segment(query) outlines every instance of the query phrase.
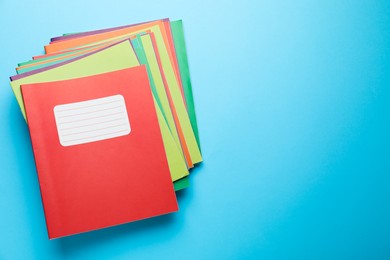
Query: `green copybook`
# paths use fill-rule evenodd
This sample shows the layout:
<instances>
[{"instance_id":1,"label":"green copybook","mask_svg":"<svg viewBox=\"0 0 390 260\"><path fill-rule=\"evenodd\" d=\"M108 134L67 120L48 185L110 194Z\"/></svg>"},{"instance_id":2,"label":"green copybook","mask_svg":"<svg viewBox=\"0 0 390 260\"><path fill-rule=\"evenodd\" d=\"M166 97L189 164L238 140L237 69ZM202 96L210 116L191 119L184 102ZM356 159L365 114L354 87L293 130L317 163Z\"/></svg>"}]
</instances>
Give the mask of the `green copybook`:
<instances>
[{"instance_id":1,"label":"green copybook","mask_svg":"<svg viewBox=\"0 0 390 260\"><path fill-rule=\"evenodd\" d=\"M135 39L132 39L132 43L140 64L146 64L150 77L151 87L157 103L162 113L162 117L169 126L171 131L174 124L172 116L163 86L160 72L158 68L153 46L149 35L145 33L139 33ZM182 21L181 20L171 22L171 30L176 53L183 90L188 114L193 131L198 144L199 144L199 137L194 104L190 77ZM17 69L19 74L43 68L74 59L84 54L89 51L91 51L104 44L99 44L83 48L82 50L71 51L20 63L17 65L22 66L29 65L29 67L21 68ZM189 185L188 178L185 177L174 182L175 188L177 190L187 187ZM178 142L177 134L174 141Z\"/></svg>"}]
</instances>

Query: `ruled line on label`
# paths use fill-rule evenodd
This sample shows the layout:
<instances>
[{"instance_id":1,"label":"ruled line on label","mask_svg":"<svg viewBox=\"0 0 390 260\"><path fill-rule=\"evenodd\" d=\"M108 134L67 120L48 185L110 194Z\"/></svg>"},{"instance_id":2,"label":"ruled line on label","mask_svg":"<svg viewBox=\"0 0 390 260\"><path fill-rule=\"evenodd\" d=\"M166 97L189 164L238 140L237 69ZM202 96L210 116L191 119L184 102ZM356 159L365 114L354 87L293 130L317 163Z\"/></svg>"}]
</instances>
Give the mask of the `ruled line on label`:
<instances>
[{"instance_id":1,"label":"ruled line on label","mask_svg":"<svg viewBox=\"0 0 390 260\"><path fill-rule=\"evenodd\" d=\"M130 124L124 99L122 95L116 95L84 101L58 105L53 108L60 143L64 146L68 146L94 142L117 137L127 135L131 132Z\"/></svg>"}]
</instances>

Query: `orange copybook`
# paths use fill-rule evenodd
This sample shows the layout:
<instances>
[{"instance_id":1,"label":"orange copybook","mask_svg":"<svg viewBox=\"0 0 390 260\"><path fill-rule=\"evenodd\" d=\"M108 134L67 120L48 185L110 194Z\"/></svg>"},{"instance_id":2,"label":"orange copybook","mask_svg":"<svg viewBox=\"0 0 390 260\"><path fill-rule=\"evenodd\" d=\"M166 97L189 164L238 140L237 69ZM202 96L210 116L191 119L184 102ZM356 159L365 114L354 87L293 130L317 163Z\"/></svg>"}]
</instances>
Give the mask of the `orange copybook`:
<instances>
[{"instance_id":1,"label":"orange copybook","mask_svg":"<svg viewBox=\"0 0 390 260\"><path fill-rule=\"evenodd\" d=\"M142 30L147 31L153 26L158 26L161 30L163 39L167 47L168 53L171 61L174 66L174 72L179 84L182 97L185 102L184 94L177 61L171 30L169 19L163 19L148 22L125 26L103 30L101 32L97 31L96 33L91 32L84 36L83 33L72 35L70 35L63 40L53 41L49 43L51 44L45 46L45 50L46 54L40 57L47 57L54 54L65 53L68 51L86 48L89 47L79 47L87 44L92 44L99 41L113 37L117 37L121 35L125 35L129 33L133 33ZM192 165L192 161L190 164Z\"/></svg>"},{"instance_id":2,"label":"orange copybook","mask_svg":"<svg viewBox=\"0 0 390 260\"><path fill-rule=\"evenodd\" d=\"M39 181L49 238L56 238L107 227L178 211L178 207L167 161L147 73L144 65L131 68L82 78L60 81L22 85L22 91Z\"/></svg>"},{"instance_id":3,"label":"orange copybook","mask_svg":"<svg viewBox=\"0 0 390 260\"><path fill-rule=\"evenodd\" d=\"M198 163L202 160L198 144L196 142L195 136L188 117L182 85L172 38L170 31L170 24L168 19L164 19L131 26L125 26L115 30L107 30L103 33L96 34L92 34L78 38L77 37L53 42L45 46L46 53L49 55L57 52L81 50L85 48L100 48L104 46L104 42L109 43L116 40L120 40L124 37L128 37L137 32L157 29L161 45L161 49L156 48L155 51L164 51L165 55L164 61L157 54L157 58L167 66L160 66L161 75L166 77L167 81L164 83L172 111L178 115L174 119L175 121L177 134L182 147L186 162L189 168L193 167L194 163ZM153 45L157 47L156 41Z\"/></svg>"}]
</instances>

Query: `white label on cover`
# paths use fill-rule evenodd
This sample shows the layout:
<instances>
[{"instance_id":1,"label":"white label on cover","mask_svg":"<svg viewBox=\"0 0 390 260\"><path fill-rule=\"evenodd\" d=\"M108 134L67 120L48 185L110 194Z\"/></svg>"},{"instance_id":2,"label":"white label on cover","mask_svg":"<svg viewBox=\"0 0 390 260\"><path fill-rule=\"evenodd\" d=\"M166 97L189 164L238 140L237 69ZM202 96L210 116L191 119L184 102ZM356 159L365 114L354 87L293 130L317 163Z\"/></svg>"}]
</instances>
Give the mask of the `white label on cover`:
<instances>
[{"instance_id":1,"label":"white label on cover","mask_svg":"<svg viewBox=\"0 0 390 260\"><path fill-rule=\"evenodd\" d=\"M68 146L81 144L103 140L117 137L127 135L131 132L131 129L124 99L122 95L116 95L112 96L73 103L54 106L54 114L60 142L62 146Z\"/></svg>"}]
</instances>

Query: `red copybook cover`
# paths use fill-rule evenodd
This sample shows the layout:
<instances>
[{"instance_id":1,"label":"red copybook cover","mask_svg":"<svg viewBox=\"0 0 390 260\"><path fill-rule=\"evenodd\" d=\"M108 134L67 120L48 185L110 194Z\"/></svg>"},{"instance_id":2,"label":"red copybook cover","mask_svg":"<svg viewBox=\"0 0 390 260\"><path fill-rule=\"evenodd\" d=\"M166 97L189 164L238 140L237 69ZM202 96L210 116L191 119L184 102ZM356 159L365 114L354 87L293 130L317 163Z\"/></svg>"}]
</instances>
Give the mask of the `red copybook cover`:
<instances>
[{"instance_id":1,"label":"red copybook cover","mask_svg":"<svg viewBox=\"0 0 390 260\"><path fill-rule=\"evenodd\" d=\"M178 207L164 148L153 99L145 66L131 68L82 78L54 82L27 84L21 87L38 175L49 238L56 238L116 225L177 211Z\"/></svg>"}]
</instances>

